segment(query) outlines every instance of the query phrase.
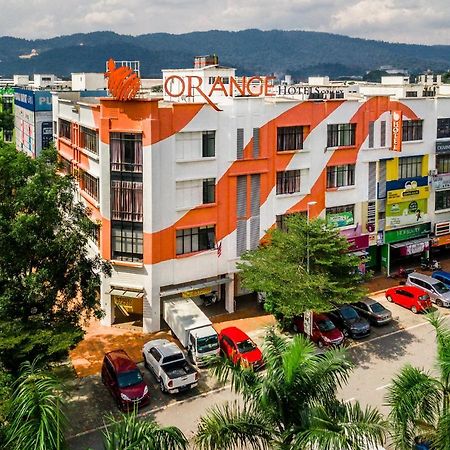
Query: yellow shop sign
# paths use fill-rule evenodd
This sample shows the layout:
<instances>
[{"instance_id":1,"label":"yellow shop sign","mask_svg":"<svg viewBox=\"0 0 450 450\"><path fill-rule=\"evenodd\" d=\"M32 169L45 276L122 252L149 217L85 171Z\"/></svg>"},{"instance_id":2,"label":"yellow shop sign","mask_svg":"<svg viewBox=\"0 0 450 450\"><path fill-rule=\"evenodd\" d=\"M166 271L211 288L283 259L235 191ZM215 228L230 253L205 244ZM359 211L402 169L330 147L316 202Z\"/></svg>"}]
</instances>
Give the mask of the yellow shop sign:
<instances>
[{"instance_id":1,"label":"yellow shop sign","mask_svg":"<svg viewBox=\"0 0 450 450\"><path fill-rule=\"evenodd\" d=\"M195 297L212 292L212 288L210 287L204 287L206 288L201 288L189 291L182 292L182 297L185 298Z\"/></svg>"},{"instance_id":2,"label":"yellow shop sign","mask_svg":"<svg viewBox=\"0 0 450 450\"><path fill-rule=\"evenodd\" d=\"M429 186L418 186L415 182L411 182L405 184L405 189L392 190L387 192L387 204L417 200L429 198Z\"/></svg>"}]
</instances>

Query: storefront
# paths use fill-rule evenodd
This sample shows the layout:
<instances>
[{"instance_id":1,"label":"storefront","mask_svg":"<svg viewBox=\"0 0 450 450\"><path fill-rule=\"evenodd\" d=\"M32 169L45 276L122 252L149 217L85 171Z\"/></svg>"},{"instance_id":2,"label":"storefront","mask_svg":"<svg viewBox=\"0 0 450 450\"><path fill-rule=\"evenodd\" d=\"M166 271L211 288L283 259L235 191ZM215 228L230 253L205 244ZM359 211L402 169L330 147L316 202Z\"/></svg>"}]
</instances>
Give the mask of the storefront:
<instances>
[{"instance_id":1,"label":"storefront","mask_svg":"<svg viewBox=\"0 0 450 450\"><path fill-rule=\"evenodd\" d=\"M369 238L369 234L361 234L361 226L357 226L355 229L347 230L342 231L341 234L345 236L349 243L349 251L361 259L361 263L358 268L359 271L364 274L366 271L367 263L366 265L366 260L368 256Z\"/></svg>"},{"instance_id":2,"label":"storefront","mask_svg":"<svg viewBox=\"0 0 450 450\"><path fill-rule=\"evenodd\" d=\"M143 287L116 285L112 285L108 293L111 297L111 302L113 309L113 325L126 324L129 326L143 327L143 301L145 293Z\"/></svg>"},{"instance_id":3,"label":"storefront","mask_svg":"<svg viewBox=\"0 0 450 450\"><path fill-rule=\"evenodd\" d=\"M418 265L420 258L423 254L428 255L430 246L430 237L431 224L427 223L413 226L384 232L384 243L381 248L381 266L389 277L391 271L401 265L404 267Z\"/></svg>"}]
</instances>

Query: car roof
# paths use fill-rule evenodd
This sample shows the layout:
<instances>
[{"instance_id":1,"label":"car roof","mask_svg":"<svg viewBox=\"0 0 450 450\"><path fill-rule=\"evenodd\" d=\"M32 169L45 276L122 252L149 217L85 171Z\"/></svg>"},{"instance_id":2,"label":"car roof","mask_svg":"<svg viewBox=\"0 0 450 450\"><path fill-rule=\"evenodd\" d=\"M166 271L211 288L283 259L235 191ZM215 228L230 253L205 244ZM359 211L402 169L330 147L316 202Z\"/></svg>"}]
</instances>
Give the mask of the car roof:
<instances>
[{"instance_id":1,"label":"car roof","mask_svg":"<svg viewBox=\"0 0 450 450\"><path fill-rule=\"evenodd\" d=\"M322 320L330 320L328 316L324 313L318 313L314 312L313 317L313 319L317 321Z\"/></svg>"},{"instance_id":2,"label":"car roof","mask_svg":"<svg viewBox=\"0 0 450 450\"><path fill-rule=\"evenodd\" d=\"M418 272L414 272L408 275L408 279L412 277L428 282L434 284L440 282L428 275L423 274Z\"/></svg>"},{"instance_id":3,"label":"car roof","mask_svg":"<svg viewBox=\"0 0 450 450\"><path fill-rule=\"evenodd\" d=\"M244 332L240 329L236 327L227 327L220 332L221 335L225 335L235 342L240 342L249 339L249 336Z\"/></svg>"},{"instance_id":4,"label":"car roof","mask_svg":"<svg viewBox=\"0 0 450 450\"><path fill-rule=\"evenodd\" d=\"M450 273L446 271L440 270L436 271L435 270L432 274L432 276L437 275L443 276L444 277L450 279Z\"/></svg>"},{"instance_id":5,"label":"car roof","mask_svg":"<svg viewBox=\"0 0 450 450\"><path fill-rule=\"evenodd\" d=\"M418 295L424 295L424 294L428 295L426 291L420 287L407 285L398 285L400 286L395 286L386 290L388 291L396 289L402 289L408 291L413 294Z\"/></svg>"},{"instance_id":6,"label":"car roof","mask_svg":"<svg viewBox=\"0 0 450 450\"><path fill-rule=\"evenodd\" d=\"M154 347L160 352L163 357L171 356L177 354L182 354L181 350L175 343L170 341L166 339L155 339L157 340L152 340L148 342L144 345L145 348Z\"/></svg>"},{"instance_id":7,"label":"car roof","mask_svg":"<svg viewBox=\"0 0 450 450\"><path fill-rule=\"evenodd\" d=\"M137 369L137 365L136 364L123 349L119 349L106 353L105 355L110 361L114 367L116 371L121 372L129 371Z\"/></svg>"},{"instance_id":8,"label":"car roof","mask_svg":"<svg viewBox=\"0 0 450 450\"><path fill-rule=\"evenodd\" d=\"M363 303L367 305L371 305L376 303L380 303L378 301L368 297L362 298L364 299L359 300L359 303Z\"/></svg>"}]
</instances>

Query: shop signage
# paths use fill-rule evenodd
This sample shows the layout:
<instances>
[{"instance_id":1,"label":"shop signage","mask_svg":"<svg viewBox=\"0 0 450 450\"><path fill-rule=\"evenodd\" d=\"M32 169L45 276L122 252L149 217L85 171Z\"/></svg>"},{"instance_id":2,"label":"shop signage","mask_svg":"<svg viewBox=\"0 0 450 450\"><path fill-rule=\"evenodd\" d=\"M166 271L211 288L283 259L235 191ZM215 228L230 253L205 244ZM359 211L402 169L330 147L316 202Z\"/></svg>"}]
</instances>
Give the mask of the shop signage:
<instances>
[{"instance_id":1,"label":"shop signage","mask_svg":"<svg viewBox=\"0 0 450 450\"><path fill-rule=\"evenodd\" d=\"M53 126L52 122L48 121L41 123L42 143L42 149L47 148L48 148L53 139Z\"/></svg>"},{"instance_id":2,"label":"shop signage","mask_svg":"<svg viewBox=\"0 0 450 450\"><path fill-rule=\"evenodd\" d=\"M388 231L385 232L384 241L386 243L393 243L414 238L423 236L429 233L431 228L430 222L418 225L411 227Z\"/></svg>"},{"instance_id":3,"label":"shop signage","mask_svg":"<svg viewBox=\"0 0 450 450\"><path fill-rule=\"evenodd\" d=\"M386 230L402 226L410 225L423 222L428 221L427 206L428 201L425 199L420 199L409 202L394 203L386 205Z\"/></svg>"},{"instance_id":4,"label":"shop signage","mask_svg":"<svg viewBox=\"0 0 450 450\"><path fill-rule=\"evenodd\" d=\"M392 111L392 143L391 150L400 152L402 149L402 111Z\"/></svg>"},{"instance_id":5,"label":"shop signage","mask_svg":"<svg viewBox=\"0 0 450 450\"><path fill-rule=\"evenodd\" d=\"M450 152L450 140L445 140L443 141L437 141L436 144L436 153L445 153Z\"/></svg>"},{"instance_id":6,"label":"shop signage","mask_svg":"<svg viewBox=\"0 0 450 450\"><path fill-rule=\"evenodd\" d=\"M316 94L327 98L333 94L339 97L344 95L344 91L345 90L331 87L324 88L319 86L282 85L278 85L277 88L276 95L282 96L287 95L308 96Z\"/></svg>"},{"instance_id":7,"label":"shop signage","mask_svg":"<svg viewBox=\"0 0 450 450\"><path fill-rule=\"evenodd\" d=\"M108 80L108 89L111 94L116 100L123 101L132 100L138 92L140 88L140 79L137 74L130 67L124 66L116 67L115 61L112 58L108 60L105 76Z\"/></svg>"},{"instance_id":8,"label":"shop signage","mask_svg":"<svg viewBox=\"0 0 450 450\"><path fill-rule=\"evenodd\" d=\"M436 237L432 239L432 246L435 247L446 245L450 245L450 234L446 234L448 235L440 236Z\"/></svg>"},{"instance_id":9,"label":"shop signage","mask_svg":"<svg viewBox=\"0 0 450 450\"><path fill-rule=\"evenodd\" d=\"M212 292L212 288L210 287L204 287L206 288L201 288L183 292L181 294L183 298L197 297L198 296L210 293Z\"/></svg>"},{"instance_id":10,"label":"shop signage","mask_svg":"<svg viewBox=\"0 0 450 450\"><path fill-rule=\"evenodd\" d=\"M48 91L35 91L24 89L16 88L14 94L14 101L15 105L26 109L30 111L52 111L52 94Z\"/></svg>"},{"instance_id":11,"label":"shop signage","mask_svg":"<svg viewBox=\"0 0 450 450\"><path fill-rule=\"evenodd\" d=\"M425 199L429 197L429 186L418 186L415 181L409 181L404 184L404 189L391 190L387 192L387 203L390 204L405 201L410 201L414 200Z\"/></svg>"},{"instance_id":12,"label":"shop signage","mask_svg":"<svg viewBox=\"0 0 450 450\"><path fill-rule=\"evenodd\" d=\"M442 175L437 175L432 177L431 182L433 188L437 190L442 189L446 189L450 188L450 174L440 174Z\"/></svg>"},{"instance_id":13,"label":"shop signage","mask_svg":"<svg viewBox=\"0 0 450 450\"><path fill-rule=\"evenodd\" d=\"M421 186L428 186L428 176L420 176L422 177L417 177L405 178L389 181L386 182L386 191L390 191L394 190L405 189L405 185L408 186L412 185Z\"/></svg>"},{"instance_id":14,"label":"shop signage","mask_svg":"<svg viewBox=\"0 0 450 450\"><path fill-rule=\"evenodd\" d=\"M330 214L329 212L326 216L326 220L328 224L337 227L351 226L354 222L353 212L351 211L343 211L345 212L334 213Z\"/></svg>"},{"instance_id":15,"label":"shop signage","mask_svg":"<svg viewBox=\"0 0 450 450\"><path fill-rule=\"evenodd\" d=\"M349 251L351 252L365 249L369 247L369 235L367 235L369 234L352 237L347 238L347 239L349 243Z\"/></svg>"},{"instance_id":16,"label":"shop signage","mask_svg":"<svg viewBox=\"0 0 450 450\"><path fill-rule=\"evenodd\" d=\"M429 249L429 241L425 242L419 242L413 243L406 245L400 249L400 255L403 256L407 256L421 253Z\"/></svg>"}]
</instances>

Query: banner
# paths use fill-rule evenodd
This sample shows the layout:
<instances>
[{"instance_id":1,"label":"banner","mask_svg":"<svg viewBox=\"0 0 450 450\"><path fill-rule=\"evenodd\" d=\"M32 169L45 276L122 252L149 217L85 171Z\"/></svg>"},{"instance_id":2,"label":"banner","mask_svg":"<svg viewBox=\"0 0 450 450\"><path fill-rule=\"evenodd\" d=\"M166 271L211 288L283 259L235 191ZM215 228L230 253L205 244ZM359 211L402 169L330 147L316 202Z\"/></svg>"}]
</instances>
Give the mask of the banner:
<instances>
[{"instance_id":1,"label":"banner","mask_svg":"<svg viewBox=\"0 0 450 450\"><path fill-rule=\"evenodd\" d=\"M342 211L344 212L334 213L329 213L326 215L326 219L327 223L336 227L342 227L346 226L353 225L354 221L353 212L351 211Z\"/></svg>"},{"instance_id":2,"label":"banner","mask_svg":"<svg viewBox=\"0 0 450 450\"><path fill-rule=\"evenodd\" d=\"M391 204L396 203L423 199L427 199L429 196L429 186L418 186L413 182L409 183L408 181L405 185L405 189L392 190L387 192L387 204Z\"/></svg>"},{"instance_id":3,"label":"banner","mask_svg":"<svg viewBox=\"0 0 450 450\"><path fill-rule=\"evenodd\" d=\"M428 221L427 206L427 199L420 199L409 202L394 203L386 205L386 218L385 229L387 230L408 225L419 224Z\"/></svg>"},{"instance_id":4,"label":"banner","mask_svg":"<svg viewBox=\"0 0 450 450\"><path fill-rule=\"evenodd\" d=\"M392 141L391 150L400 152L402 149L402 111L392 111Z\"/></svg>"}]
</instances>

